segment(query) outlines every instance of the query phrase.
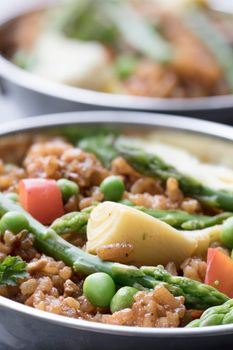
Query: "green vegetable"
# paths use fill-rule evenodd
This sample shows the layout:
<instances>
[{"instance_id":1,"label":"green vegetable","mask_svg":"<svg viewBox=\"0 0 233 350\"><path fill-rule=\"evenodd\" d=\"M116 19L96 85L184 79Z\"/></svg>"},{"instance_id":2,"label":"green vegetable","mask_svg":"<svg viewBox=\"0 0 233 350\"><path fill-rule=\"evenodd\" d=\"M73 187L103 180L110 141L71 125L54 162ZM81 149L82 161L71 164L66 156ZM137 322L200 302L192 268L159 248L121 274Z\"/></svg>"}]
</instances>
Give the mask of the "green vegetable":
<instances>
[{"instance_id":1,"label":"green vegetable","mask_svg":"<svg viewBox=\"0 0 233 350\"><path fill-rule=\"evenodd\" d=\"M97 136L89 136L82 139L78 144L79 147L84 151L96 154L97 158L102 162L105 167L109 168L113 159L117 157L118 153L115 149L113 145L115 140L115 135L111 133L111 134L104 135L106 134L97 134Z\"/></svg>"},{"instance_id":2,"label":"green vegetable","mask_svg":"<svg viewBox=\"0 0 233 350\"><path fill-rule=\"evenodd\" d=\"M126 308L130 308L132 305L134 301L134 295L139 291L135 288L126 286L119 289L113 297L111 301L110 307L111 313L113 313L121 310Z\"/></svg>"},{"instance_id":3,"label":"green vegetable","mask_svg":"<svg viewBox=\"0 0 233 350\"><path fill-rule=\"evenodd\" d=\"M233 215L232 213L225 212L214 216L196 215L191 215L184 211L178 210L158 210L142 207L144 206L135 206L131 201L125 200L121 200L120 203L125 205L134 207L134 208L139 210L172 226L178 229L189 230L196 230L219 224L220 224L226 219ZM74 212L66 214L59 218L54 221L50 227L52 229L58 234L61 235L69 233L85 234L89 216L92 210L98 203L83 210L80 212Z\"/></svg>"},{"instance_id":4,"label":"green vegetable","mask_svg":"<svg viewBox=\"0 0 233 350\"><path fill-rule=\"evenodd\" d=\"M110 176L104 179L101 184L100 187L101 192L104 194L105 200L114 201L118 201L121 199L125 189L123 180L117 176L112 175L114 176Z\"/></svg>"},{"instance_id":5,"label":"green vegetable","mask_svg":"<svg viewBox=\"0 0 233 350\"><path fill-rule=\"evenodd\" d=\"M116 73L120 79L124 79L123 80L127 78L135 71L137 64L138 60L135 56L131 55L120 55L116 60L114 64L114 66Z\"/></svg>"},{"instance_id":6,"label":"green vegetable","mask_svg":"<svg viewBox=\"0 0 233 350\"><path fill-rule=\"evenodd\" d=\"M21 278L25 278L28 277L28 273L26 271L26 265L27 265L20 257L14 256L8 256L1 262L0 263L0 285L9 285L13 286L17 284L17 279Z\"/></svg>"},{"instance_id":7,"label":"green vegetable","mask_svg":"<svg viewBox=\"0 0 233 350\"><path fill-rule=\"evenodd\" d=\"M136 51L155 61L163 63L167 63L171 61L173 57L173 48L168 41L165 40L156 29L151 26L142 16L134 10L133 6L130 6L130 3L123 0L105 1L105 10L108 17L112 20L121 36L121 40L122 40L132 48Z\"/></svg>"},{"instance_id":8,"label":"green vegetable","mask_svg":"<svg viewBox=\"0 0 233 350\"><path fill-rule=\"evenodd\" d=\"M66 202L68 199L74 195L77 195L79 192L79 187L75 182L68 180L64 178L65 179L59 179L57 182L57 184L60 189L62 193L63 200Z\"/></svg>"},{"instance_id":9,"label":"green vegetable","mask_svg":"<svg viewBox=\"0 0 233 350\"><path fill-rule=\"evenodd\" d=\"M75 232L80 233L85 233L86 231L86 226L89 218L89 214L85 212L71 212L55 220L50 227L53 230L58 234L61 235L63 234Z\"/></svg>"},{"instance_id":10,"label":"green vegetable","mask_svg":"<svg viewBox=\"0 0 233 350\"><path fill-rule=\"evenodd\" d=\"M229 211L233 211L233 193L230 192L212 189L204 185L194 178L184 175L171 165L166 163L156 155L149 153L138 147L132 145L132 141L126 138L119 138L115 143L115 147L121 156L125 158L129 163L135 169L140 173L144 175L159 179L164 182L170 177L175 178L178 182L180 187L184 193L198 199L206 205L212 207L220 208Z\"/></svg>"},{"instance_id":11,"label":"green vegetable","mask_svg":"<svg viewBox=\"0 0 233 350\"><path fill-rule=\"evenodd\" d=\"M210 51L216 58L223 70L225 74L225 78L228 83L231 90L233 93L233 49L230 42L226 37L207 16L204 12L199 10L196 6L184 16L184 20L186 24L200 39L207 46Z\"/></svg>"},{"instance_id":12,"label":"green vegetable","mask_svg":"<svg viewBox=\"0 0 233 350\"><path fill-rule=\"evenodd\" d=\"M116 288L115 284L113 280L108 274L101 272L97 272L87 277L84 282L83 286L83 290L84 294L86 297L91 303L93 305L97 307L108 307L110 304L111 300L115 294Z\"/></svg>"},{"instance_id":13,"label":"green vegetable","mask_svg":"<svg viewBox=\"0 0 233 350\"><path fill-rule=\"evenodd\" d=\"M174 227L185 230L196 230L201 229L219 224L220 224L225 220L232 216L233 216L233 213L227 212L222 213L212 216L203 215L197 214L188 214L187 212L179 210L156 210L139 206L135 206L135 208L147 214L167 223L168 224Z\"/></svg>"},{"instance_id":14,"label":"green vegetable","mask_svg":"<svg viewBox=\"0 0 233 350\"><path fill-rule=\"evenodd\" d=\"M233 248L233 217L228 219L227 219L224 223L221 230L220 237L221 242L229 248Z\"/></svg>"},{"instance_id":15,"label":"green vegetable","mask_svg":"<svg viewBox=\"0 0 233 350\"><path fill-rule=\"evenodd\" d=\"M180 187L184 193L198 199L207 206L219 208L228 211L233 211L233 193L222 190L218 190L212 189L204 185L197 180L189 176L184 175L171 165L166 163L155 154L149 153L138 147L133 143L131 138L123 137L118 137L114 135L109 136L107 135L98 135L97 137L93 137L82 140L78 145L86 151L86 144L91 140L88 147L88 151L94 153L102 161L105 166L110 166L112 160L118 156L124 157L132 167L140 173L160 180L165 183L168 178L172 177L178 180Z\"/></svg>"},{"instance_id":16,"label":"green vegetable","mask_svg":"<svg viewBox=\"0 0 233 350\"><path fill-rule=\"evenodd\" d=\"M179 296L183 295L185 298L185 304L187 308L196 309L205 309L211 306L218 305L222 304L229 299L228 297L214 288L210 286L185 277L177 276L173 276L166 271L160 264L156 267L150 267L146 266L139 269L145 274L156 280L156 285L161 281L167 289L175 296Z\"/></svg>"},{"instance_id":17,"label":"green vegetable","mask_svg":"<svg viewBox=\"0 0 233 350\"><path fill-rule=\"evenodd\" d=\"M115 283L122 286L131 286L140 289L151 289L162 283L173 295L178 296L183 295L185 298L185 303L187 307L195 309L205 309L214 305L219 305L228 300L227 296L212 287L187 278L170 275L167 271L160 266L154 267L146 267L138 268L134 266L117 263L102 261L99 257L89 254L67 242L58 235L51 228L47 228L36 220L20 206L6 198L1 192L0 195L0 216L11 211L16 211L24 215L29 223L29 230L34 236L35 240L34 244L40 251L58 260L62 260L66 264L74 269L74 271L88 275L97 272L104 272L111 276Z\"/></svg>"},{"instance_id":18,"label":"green vegetable","mask_svg":"<svg viewBox=\"0 0 233 350\"><path fill-rule=\"evenodd\" d=\"M99 41L110 45L115 45L118 38L118 33L117 29L114 24L111 20L105 13L105 1L101 0L74 0L73 2L69 2L63 6L53 19L53 24L55 24L56 28L61 29L64 33L64 34L70 38L75 39L86 41Z\"/></svg>"},{"instance_id":19,"label":"green vegetable","mask_svg":"<svg viewBox=\"0 0 233 350\"><path fill-rule=\"evenodd\" d=\"M16 202L20 201L19 200L19 197L17 193L13 192L8 192L10 193L6 193L6 197Z\"/></svg>"},{"instance_id":20,"label":"green vegetable","mask_svg":"<svg viewBox=\"0 0 233 350\"><path fill-rule=\"evenodd\" d=\"M189 323L186 327L190 328L197 327L203 327L228 324L233 324L233 299L232 299L219 306L215 306L210 308L206 310L198 320L195 320Z\"/></svg>"},{"instance_id":21,"label":"green vegetable","mask_svg":"<svg viewBox=\"0 0 233 350\"><path fill-rule=\"evenodd\" d=\"M16 234L25 229L28 229L29 227L28 221L25 217L25 216L20 213L19 213L16 211L11 211L2 216L0 223L1 232L5 232L7 230L11 231L12 233Z\"/></svg>"},{"instance_id":22,"label":"green vegetable","mask_svg":"<svg viewBox=\"0 0 233 350\"><path fill-rule=\"evenodd\" d=\"M75 0L73 3L61 8L60 14L56 16L56 26L61 28L65 35L74 39L89 41L99 41L117 48L122 46L122 42L137 52L159 62L165 63L170 62L173 56L173 49L169 43L162 37L158 31L154 28L144 19L142 15L138 14L130 3L123 0Z\"/></svg>"}]
</instances>

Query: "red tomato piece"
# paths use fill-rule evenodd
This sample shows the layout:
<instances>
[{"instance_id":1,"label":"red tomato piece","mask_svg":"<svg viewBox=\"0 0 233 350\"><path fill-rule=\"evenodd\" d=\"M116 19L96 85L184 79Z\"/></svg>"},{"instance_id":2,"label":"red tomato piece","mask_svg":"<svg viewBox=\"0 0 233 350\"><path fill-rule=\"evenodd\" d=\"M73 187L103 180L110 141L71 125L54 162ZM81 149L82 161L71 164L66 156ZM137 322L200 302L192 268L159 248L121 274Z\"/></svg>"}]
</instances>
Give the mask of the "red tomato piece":
<instances>
[{"instance_id":1,"label":"red tomato piece","mask_svg":"<svg viewBox=\"0 0 233 350\"><path fill-rule=\"evenodd\" d=\"M47 179L31 178L33 179L26 179L20 180L19 185L19 192L20 200L21 204L25 210L29 213L36 219L42 223L46 225L50 224L57 218L63 215L64 211L61 192L57 185L55 180Z\"/></svg>"},{"instance_id":2,"label":"red tomato piece","mask_svg":"<svg viewBox=\"0 0 233 350\"><path fill-rule=\"evenodd\" d=\"M209 248L207 258L207 269L205 279L205 283L214 287L231 298L233 298L233 260L221 251L219 249Z\"/></svg>"}]
</instances>

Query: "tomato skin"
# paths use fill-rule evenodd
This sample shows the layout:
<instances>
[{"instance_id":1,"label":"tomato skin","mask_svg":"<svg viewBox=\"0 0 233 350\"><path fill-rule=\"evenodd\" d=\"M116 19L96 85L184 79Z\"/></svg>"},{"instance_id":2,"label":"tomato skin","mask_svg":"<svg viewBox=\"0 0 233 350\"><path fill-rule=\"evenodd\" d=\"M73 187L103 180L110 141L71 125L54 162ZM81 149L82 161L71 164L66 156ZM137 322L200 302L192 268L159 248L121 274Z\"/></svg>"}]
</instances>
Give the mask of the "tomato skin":
<instances>
[{"instance_id":1,"label":"tomato skin","mask_svg":"<svg viewBox=\"0 0 233 350\"><path fill-rule=\"evenodd\" d=\"M207 269L205 279L205 283L214 287L231 298L233 298L233 260L225 254L219 249L209 248L207 256Z\"/></svg>"},{"instance_id":2,"label":"tomato skin","mask_svg":"<svg viewBox=\"0 0 233 350\"><path fill-rule=\"evenodd\" d=\"M42 223L46 225L50 224L56 219L64 214L64 210L63 206L62 195L60 190L57 185L55 180L47 179L31 178L33 179L26 179L20 180L19 185L19 192L20 202L24 209L29 213L36 219Z\"/></svg>"}]
</instances>

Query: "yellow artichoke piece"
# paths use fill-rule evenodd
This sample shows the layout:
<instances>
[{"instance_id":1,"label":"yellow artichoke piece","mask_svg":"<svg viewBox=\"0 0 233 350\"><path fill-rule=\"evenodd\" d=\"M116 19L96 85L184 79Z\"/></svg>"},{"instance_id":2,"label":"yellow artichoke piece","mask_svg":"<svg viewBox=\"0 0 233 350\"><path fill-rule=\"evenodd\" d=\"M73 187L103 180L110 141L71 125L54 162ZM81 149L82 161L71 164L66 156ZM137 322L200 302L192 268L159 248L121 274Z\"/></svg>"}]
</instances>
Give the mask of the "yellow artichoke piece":
<instances>
[{"instance_id":1,"label":"yellow artichoke piece","mask_svg":"<svg viewBox=\"0 0 233 350\"><path fill-rule=\"evenodd\" d=\"M115 243L127 242L133 244L133 252L126 258L126 262L137 265L154 265L161 264L165 265L172 260L178 267L187 258L195 255L200 256L205 256L208 248L212 241L217 241L219 237L221 225L217 225L212 227L194 231L181 231L174 228L169 225L138 210L118 203L106 201L100 204L92 211L87 227L87 243L86 248L88 252L96 254L96 249L102 246Z\"/></svg>"},{"instance_id":2,"label":"yellow artichoke piece","mask_svg":"<svg viewBox=\"0 0 233 350\"><path fill-rule=\"evenodd\" d=\"M165 264L170 261L174 261L178 265L182 263L186 258L191 256L197 248L197 240L193 237L181 231L175 229L169 225L138 210L118 203L110 202L105 202L100 204L92 211L87 227L87 244L86 248L88 252L95 254L98 247L114 243L127 242L133 244L133 251L128 257L127 262L138 265L144 264L149 265Z\"/></svg>"}]
</instances>

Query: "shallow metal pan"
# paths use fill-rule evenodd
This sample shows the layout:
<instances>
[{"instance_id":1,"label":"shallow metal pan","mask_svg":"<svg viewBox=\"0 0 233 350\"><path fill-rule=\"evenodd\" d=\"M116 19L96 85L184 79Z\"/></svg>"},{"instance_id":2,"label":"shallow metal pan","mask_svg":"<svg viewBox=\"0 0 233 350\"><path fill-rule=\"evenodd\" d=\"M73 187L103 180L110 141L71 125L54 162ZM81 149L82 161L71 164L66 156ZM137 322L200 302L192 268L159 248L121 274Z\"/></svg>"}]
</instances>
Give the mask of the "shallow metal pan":
<instances>
[{"instance_id":1,"label":"shallow metal pan","mask_svg":"<svg viewBox=\"0 0 233 350\"><path fill-rule=\"evenodd\" d=\"M163 113L168 113L192 116L229 123L233 123L233 95L219 96L199 98L176 99L143 97L113 94L93 91L59 84L40 78L17 67L2 56L0 56L0 75L3 77L6 90L19 105L26 115L33 115L43 113L93 109L100 109L111 108L124 110L159 111ZM22 5L12 10L7 14L0 14L0 33L4 34L3 27L9 20L30 11L45 5L46 0L35 0L29 4L27 0L21 0ZM1 42L0 44L0 54L1 52ZM49 3L55 3L50 0Z\"/></svg>"},{"instance_id":2,"label":"shallow metal pan","mask_svg":"<svg viewBox=\"0 0 233 350\"><path fill-rule=\"evenodd\" d=\"M174 329L161 329L128 327L107 325L64 317L40 311L4 298L0 296L0 350L26 349L35 350L41 349L46 350L83 350L113 350L130 349L139 350L148 348L159 350L164 349L168 350L207 349L230 349L232 345L233 325L219 326L197 329L180 328ZM233 147L233 128L227 126L189 118L166 115L154 114L106 111L66 113L20 120L9 123L3 124L0 131L0 138L13 133L35 131L52 127L62 127L66 125L94 125L104 126L109 125L132 130L145 129L151 131L172 132L176 135L183 133L189 140L193 137L199 137L209 143L209 151L205 149L208 154L215 145L223 142L229 150Z\"/></svg>"}]
</instances>

